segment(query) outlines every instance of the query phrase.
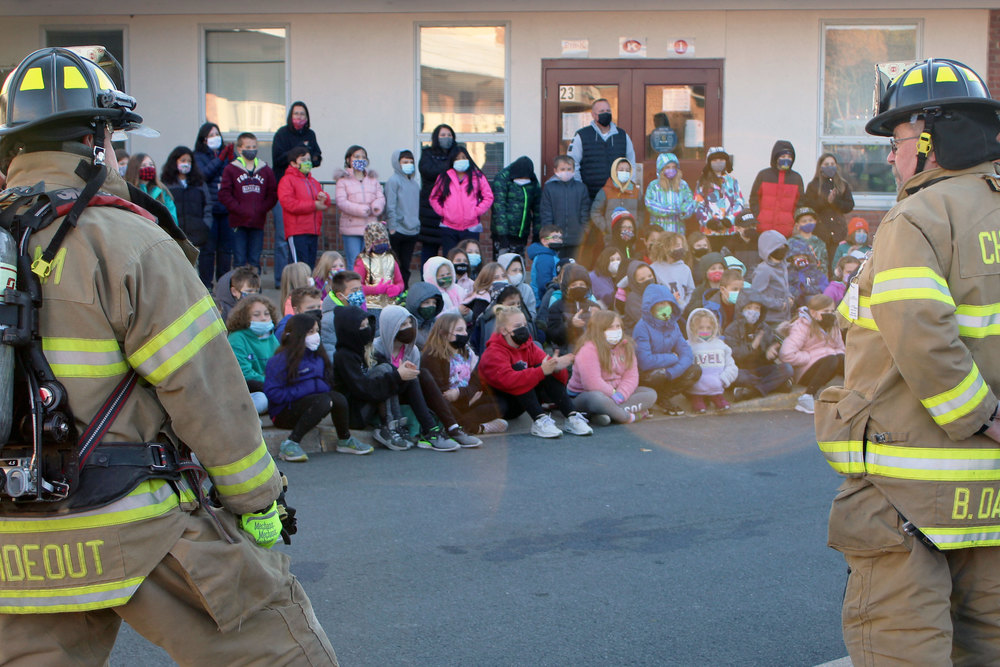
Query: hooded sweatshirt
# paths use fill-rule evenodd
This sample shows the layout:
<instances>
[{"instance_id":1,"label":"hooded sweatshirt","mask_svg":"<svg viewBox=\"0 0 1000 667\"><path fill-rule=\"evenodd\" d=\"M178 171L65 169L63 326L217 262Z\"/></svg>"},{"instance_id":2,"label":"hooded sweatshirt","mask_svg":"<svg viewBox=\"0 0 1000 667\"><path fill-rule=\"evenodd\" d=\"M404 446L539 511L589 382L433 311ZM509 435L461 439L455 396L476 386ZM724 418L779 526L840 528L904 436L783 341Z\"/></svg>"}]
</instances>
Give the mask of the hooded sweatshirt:
<instances>
[{"instance_id":1,"label":"hooded sweatshirt","mask_svg":"<svg viewBox=\"0 0 1000 667\"><path fill-rule=\"evenodd\" d=\"M385 185L386 212L387 224L390 233L396 233L414 237L420 230L419 207L420 184L415 174L405 175L399 162L401 150L395 150L392 155L392 163L394 172Z\"/></svg>"},{"instance_id":2,"label":"hooded sweatshirt","mask_svg":"<svg viewBox=\"0 0 1000 667\"><path fill-rule=\"evenodd\" d=\"M528 246L526 253L528 257L532 261L530 273L530 281L532 290L536 298L536 304L542 296L547 286L556 276L559 257L556 251L536 241Z\"/></svg>"},{"instance_id":3,"label":"hooded sweatshirt","mask_svg":"<svg viewBox=\"0 0 1000 667\"><path fill-rule=\"evenodd\" d=\"M711 311L703 308L696 308L688 319L687 324L688 338L695 362L702 370L700 378L687 393L704 396L721 395L724 391L737 377L738 369L729 346L720 338L719 321ZM710 316L713 327L711 339L703 340L699 338L693 325L699 312Z\"/></svg>"},{"instance_id":4,"label":"hooded sweatshirt","mask_svg":"<svg viewBox=\"0 0 1000 667\"><path fill-rule=\"evenodd\" d=\"M443 313L458 312L466 296L464 290L454 282L457 277L452 261L442 257L433 257L426 261L422 269L422 276L424 281L437 287L443 298L444 308ZM447 265L453 280L452 285L446 289L440 287L437 282L437 272L441 265Z\"/></svg>"},{"instance_id":5,"label":"hooded sweatshirt","mask_svg":"<svg viewBox=\"0 0 1000 667\"><path fill-rule=\"evenodd\" d=\"M670 290L665 286L653 284L648 286L643 295L642 304L642 316L633 333L636 346L636 353L640 372L648 372L662 368L671 379L676 379L693 364L693 357L691 349L681 332L678 325L680 310ZM652 315L653 307L662 302L670 302L673 311L668 320L660 320Z\"/></svg>"},{"instance_id":6,"label":"hooded sweatshirt","mask_svg":"<svg viewBox=\"0 0 1000 667\"><path fill-rule=\"evenodd\" d=\"M787 259L789 275L789 287L791 295L798 305L805 305L805 301L811 296L822 293L829 284L825 271L818 265L810 243L798 237L792 237L788 243L788 250ZM809 265L804 268L795 267L791 259L798 255L809 257Z\"/></svg>"},{"instance_id":7,"label":"hooded sweatshirt","mask_svg":"<svg viewBox=\"0 0 1000 667\"><path fill-rule=\"evenodd\" d=\"M607 238L611 232L611 214L618 207L626 208L637 222L641 219L642 208L639 203L643 198L642 189L631 180L623 183L618 178L617 173L619 165L623 162L631 167L631 163L625 158L618 158L612 162L609 178L605 185L598 191L591 206L590 217L593 222Z\"/></svg>"},{"instance_id":8,"label":"hooded sweatshirt","mask_svg":"<svg viewBox=\"0 0 1000 667\"><path fill-rule=\"evenodd\" d=\"M562 231L564 245L576 246L581 243L589 218L591 203L587 187L580 181L574 179L564 182L553 175L545 184L541 194L540 219L540 227L554 225Z\"/></svg>"},{"instance_id":9,"label":"hooded sweatshirt","mask_svg":"<svg viewBox=\"0 0 1000 667\"><path fill-rule=\"evenodd\" d=\"M263 230L267 213L272 209L277 201L277 182L271 169L260 158L256 158L252 165L248 165L240 156L228 164L223 171L218 194L219 201L225 206L229 213L229 223L232 228L243 227Z\"/></svg>"},{"instance_id":10,"label":"hooded sweatshirt","mask_svg":"<svg viewBox=\"0 0 1000 667\"><path fill-rule=\"evenodd\" d=\"M724 341L732 351L733 358L739 369L753 370L775 363L767 358L767 351L777 340L773 331L766 321L767 307L760 295L751 288L744 288L737 299L735 319L724 331ZM752 303L759 304L761 312L760 316L754 324L748 323L742 312ZM761 342L757 348L752 347L757 335L761 335Z\"/></svg>"},{"instance_id":11,"label":"hooded sweatshirt","mask_svg":"<svg viewBox=\"0 0 1000 667\"><path fill-rule=\"evenodd\" d=\"M397 372L389 373L373 377L368 374L369 367L366 348L362 341L360 327L363 320L368 319L370 329L375 326L374 318L356 306L345 306L336 308L335 324L337 339L337 345L333 360L334 374L334 389L351 398L349 402L352 426L361 424L361 404L382 402L397 394L402 380Z\"/></svg>"},{"instance_id":12,"label":"hooded sweatshirt","mask_svg":"<svg viewBox=\"0 0 1000 667\"><path fill-rule=\"evenodd\" d=\"M379 335L374 342L374 351L376 360L380 363L389 363L398 368L400 364L408 360L418 366L420 361L420 352L416 345L415 341L401 346L399 353L394 354L393 350L396 337L405 322L409 321L413 327L417 326L416 318L404 307L391 305L383 309L379 318Z\"/></svg>"},{"instance_id":13,"label":"hooded sweatshirt","mask_svg":"<svg viewBox=\"0 0 1000 667\"><path fill-rule=\"evenodd\" d=\"M532 284L529 282L530 274L525 270L526 264L523 257L516 253L504 253L499 256L497 260L506 272L511 263L515 260L520 260L524 277L516 286L521 296L522 305L529 311L532 320L536 315L536 308L537 302L534 290Z\"/></svg>"},{"instance_id":14,"label":"hooded sweatshirt","mask_svg":"<svg viewBox=\"0 0 1000 667\"><path fill-rule=\"evenodd\" d=\"M656 283L655 272L652 282L647 282L643 288L635 279L635 273L640 267L652 268L641 260L632 260L629 264L625 278L619 282L619 286L623 287L625 299L623 325L627 334L632 331L640 319L642 312L643 294L649 286Z\"/></svg>"},{"instance_id":15,"label":"hooded sweatshirt","mask_svg":"<svg viewBox=\"0 0 1000 667\"><path fill-rule=\"evenodd\" d=\"M560 285L561 294L559 299L550 304L547 315L546 326L546 340L561 348L568 348L575 347L576 339L583 332L571 324L572 320L578 311L588 312L590 307L599 305L590 292L591 287L588 273L585 268L577 264L569 266L563 273ZM587 294L582 300L572 300L569 295L569 284L582 279L587 285Z\"/></svg>"},{"instance_id":16,"label":"hooded sweatshirt","mask_svg":"<svg viewBox=\"0 0 1000 667\"><path fill-rule=\"evenodd\" d=\"M767 259L776 249L787 245L784 236L776 230L769 230L762 233L758 239L758 250L761 261L753 271L751 286L758 294L763 304L767 306L766 320L767 324L775 324L788 320L790 313L789 300L791 296L787 263L783 261L772 264Z\"/></svg>"},{"instance_id":17,"label":"hooded sweatshirt","mask_svg":"<svg viewBox=\"0 0 1000 667\"><path fill-rule=\"evenodd\" d=\"M516 239L521 246L531 235L532 230L539 228L539 209L542 191L535 173L532 161L526 156L521 156L497 174L492 184L494 198L491 220L491 231L495 239ZM515 178L519 179L526 178L530 180L523 185L514 182Z\"/></svg>"},{"instance_id":18,"label":"hooded sweatshirt","mask_svg":"<svg viewBox=\"0 0 1000 667\"><path fill-rule=\"evenodd\" d=\"M684 234L685 229L684 219L695 214L695 201L690 187L683 179L679 179L679 183L676 190L664 188L659 177L665 167L672 162L679 165L677 157L672 153L663 153L657 156L656 165L656 173L658 177L654 179L648 184L645 195L645 205L650 214L650 223L658 225L666 231Z\"/></svg>"},{"instance_id":19,"label":"hooded sweatshirt","mask_svg":"<svg viewBox=\"0 0 1000 667\"><path fill-rule=\"evenodd\" d=\"M436 285L420 280L409 287L406 298L406 309L412 314L416 321L418 330L416 344L417 348L422 349L437 316L442 312L444 303L442 293ZM435 315L427 319L422 318L419 312L422 303L429 299L435 299Z\"/></svg>"},{"instance_id":20,"label":"hooded sweatshirt","mask_svg":"<svg viewBox=\"0 0 1000 667\"><path fill-rule=\"evenodd\" d=\"M786 170L779 170L777 166L778 156L782 153L791 153L793 165L795 158L794 148L790 142L778 139L771 150L770 167L760 171L757 175L751 189L749 205L757 219L759 231L777 230L786 238L791 235L794 225L794 213L799 198L803 192L803 181L799 173L790 168Z\"/></svg>"},{"instance_id":21,"label":"hooded sweatshirt","mask_svg":"<svg viewBox=\"0 0 1000 667\"><path fill-rule=\"evenodd\" d=\"M322 152L317 142L315 133L310 127L310 115L307 107L303 101L296 101L290 106L286 119L286 124L275 132L272 142L272 160L275 176L278 181L282 179L289 164L287 154L292 148L303 146L309 149L311 159L314 169L319 167L322 162ZM295 129L292 123L292 109L296 106L300 106L306 111L306 123L302 129Z\"/></svg>"}]
</instances>

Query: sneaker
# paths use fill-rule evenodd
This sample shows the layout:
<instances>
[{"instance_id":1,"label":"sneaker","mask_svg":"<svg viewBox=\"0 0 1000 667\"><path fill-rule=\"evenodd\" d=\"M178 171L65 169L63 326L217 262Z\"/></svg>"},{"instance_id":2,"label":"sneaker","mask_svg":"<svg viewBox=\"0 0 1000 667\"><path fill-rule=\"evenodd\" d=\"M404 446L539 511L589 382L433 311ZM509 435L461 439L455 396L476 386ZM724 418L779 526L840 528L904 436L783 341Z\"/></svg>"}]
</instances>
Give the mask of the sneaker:
<instances>
[{"instance_id":1,"label":"sneaker","mask_svg":"<svg viewBox=\"0 0 1000 667\"><path fill-rule=\"evenodd\" d=\"M285 440L280 444L279 459L290 462L308 462L308 456L301 447L300 444L291 440Z\"/></svg>"},{"instance_id":2,"label":"sneaker","mask_svg":"<svg viewBox=\"0 0 1000 667\"><path fill-rule=\"evenodd\" d=\"M668 416L681 416L685 414L684 410L673 398L667 398L669 399L659 401L658 404Z\"/></svg>"},{"instance_id":3,"label":"sneaker","mask_svg":"<svg viewBox=\"0 0 1000 667\"><path fill-rule=\"evenodd\" d=\"M364 455L369 454L373 452L373 447L363 443L352 436L345 440L339 440L336 448L336 452L345 454Z\"/></svg>"},{"instance_id":4,"label":"sneaker","mask_svg":"<svg viewBox=\"0 0 1000 667\"><path fill-rule=\"evenodd\" d=\"M464 448L475 448L482 445L482 441L477 437L467 434L460 426L456 426L449 430L447 434L449 438L459 443L460 446Z\"/></svg>"},{"instance_id":5,"label":"sneaker","mask_svg":"<svg viewBox=\"0 0 1000 667\"><path fill-rule=\"evenodd\" d=\"M721 393L720 395L711 396L711 400L714 406L717 410L724 411L730 409L730 404Z\"/></svg>"},{"instance_id":6,"label":"sneaker","mask_svg":"<svg viewBox=\"0 0 1000 667\"><path fill-rule=\"evenodd\" d=\"M417 442L417 447L425 449L429 449L437 451L454 451L460 449L460 444L454 440L446 436L442 428L438 426L428 432L423 434Z\"/></svg>"},{"instance_id":7,"label":"sneaker","mask_svg":"<svg viewBox=\"0 0 1000 667\"><path fill-rule=\"evenodd\" d=\"M591 416L590 421L595 424L599 426L608 426L612 421L610 416L606 414L597 414Z\"/></svg>"},{"instance_id":8,"label":"sneaker","mask_svg":"<svg viewBox=\"0 0 1000 667\"><path fill-rule=\"evenodd\" d=\"M749 400L760 397L760 395L758 391L752 388L746 387L736 387L733 391L733 395L734 401L739 402Z\"/></svg>"},{"instance_id":9,"label":"sneaker","mask_svg":"<svg viewBox=\"0 0 1000 667\"><path fill-rule=\"evenodd\" d=\"M561 436L562 432L557 426L552 418L549 414L545 413L533 421L531 429L531 434L538 437L547 438L556 438Z\"/></svg>"},{"instance_id":10,"label":"sneaker","mask_svg":"<svg viewBox=\"0 0 1000 667\"><path fill-rule=\"evenodd\" d=\"M483 434L498 433L503 433L507 431L508 427L508 421L498 418L480 425L479 433Z\"/></svg>"},{"instance_id":11,"label":"sneaker","mask_svg":"<svg viewBox=\"0 0 1000 667\"><path fill-rule=\"evenodd\" d=\"M388 426L381 426L374 430L373 436L376 441L383 446L393 451L404 451L408 449L412 446L409 442L403 439L397 431Z\"/></svg>"},{"instance_id":12,"label":"sneaker","mask_svg":"<svg viewBox=\"0 0 1000 667\"><path fill-rule=\"evenodd\" d=\"M588 436L593 434L593 429L588 423L587 419L579 412L572 412L566 419L563 426L563 430L568 433L579 436Z\"/></svg>"},{"instance_id":13,"label":"sneaker","mask_svg":"<svg viewBox=\"0 0 1000 667\"><path fill-rule=\"evenodd\" d=\"M702 414L706 412L706 408L703 396L695 395L690 396L690 400L692 411L698 414Z\"/></svg>"},{"instance_id":14,"label":"sneaker","mask_svg":"<svg viewBox=\"0 0 1000 667\"><path fill-rule=\"evenodd\" d=\"M808 414L814 414L814 399L812 395L806 393L801 395L797 400L795 410L801 412Z\"/></svg>"}]
</instances>

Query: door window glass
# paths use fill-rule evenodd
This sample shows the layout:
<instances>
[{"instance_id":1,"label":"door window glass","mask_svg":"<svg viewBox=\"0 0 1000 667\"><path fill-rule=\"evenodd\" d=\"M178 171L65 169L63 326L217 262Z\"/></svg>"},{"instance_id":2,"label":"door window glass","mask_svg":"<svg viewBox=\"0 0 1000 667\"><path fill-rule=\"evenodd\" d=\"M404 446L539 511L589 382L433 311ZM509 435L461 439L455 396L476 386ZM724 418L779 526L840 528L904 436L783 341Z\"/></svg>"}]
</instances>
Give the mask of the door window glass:
<instances>
[{"instance_id":1,"label":"door window glass","mask_svg":"<svg viewBox=\"0 0 1000 667\"><path fill-rule=\"evenodd\" d=\"M592 122L591 107L597 99L607 99L611 107L612 116L617 122L619 109L619 89L618 85L561 84L558 88L559 101L558 106L559 110L558 125L560 154L566 154L577 130L588 125Z\"/></svg>"},{"instance_id":2,"label":"door window glass","mask_svg":"<svg viewBox=\"0 0 1000 667\"><path fill-rule=\"evenodd\" d=\"M666 152L674 153L680 160L703 160L705 156L705 85L646 85L645 90L645 117L644 121L647 159Z\"/></svg>"}]
</instances>

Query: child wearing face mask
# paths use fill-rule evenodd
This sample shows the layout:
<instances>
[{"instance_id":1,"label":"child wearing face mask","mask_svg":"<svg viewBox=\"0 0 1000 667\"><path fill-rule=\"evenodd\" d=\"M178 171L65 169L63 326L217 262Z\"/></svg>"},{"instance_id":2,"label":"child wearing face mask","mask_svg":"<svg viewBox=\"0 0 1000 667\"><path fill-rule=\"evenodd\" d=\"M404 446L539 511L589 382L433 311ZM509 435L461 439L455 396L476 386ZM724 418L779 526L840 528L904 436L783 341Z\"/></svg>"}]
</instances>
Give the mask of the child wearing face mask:
<instances>
[{"instance_id":1,"label":"child wearing face mask","mask_svg":"<svg viewBox=\"0 0 1000 667\"><path fill-rule=\"evenodd\" d=\"M594 269L589 273L594 297L609 309L614 307L614 299L617 288L617 283L622 267L622 254L617 248L610 246L602 250L594 264Z\"/></svg>"},{"instance_id":2,"label":"child wearing face mask","mask_svg":"<svg viewBox=\"0 0 1000 667\"><path fill-rule=\"evenodd\" d=\"M696 213L701 230L711 241L712 249L719 252L727 243L729 238L736 233L736 218L747 208L738 181L732 174L732 156L722 147L713 147L708 150L706 163L698 180L695 191Z\"/></svg>"},{"instance_id":3,"label":"child wearing face mask","mask_svg":"<svg viewBox=\"0 0 1000 667\"><path fill-rule=\"evenodd\" d=\"M479 243L477 238L467 238L459 241L456 247L466 255L469 265L467 276L470 280L475 280L483 264L483 257Z\"/></svg>"},{"instance_id":4,"label":"child wearing face mask","mask_svg":"<svg viewBox=\"0 0 1000 667\"><path fill-rule=\"evenodd\" d=\"M647 187L644 200L646 208L650 216L649 222L659 226L666 231L685 234L685 220L694 214L696 209L695 201L690 188L683 178L678 159L673 153L662 153L657 156L656 164L658 178L650 182Z\"/></svg>"},{"instance_id":5,"label":"child wearing face mask","mask_svg":"<svg viewBox=\"0 0 1000 667\"><path fill-rule=\"evenodd\" d=\"M526 411L533 421L531 432L535 437L550 438L560 437L564 431L576 435L591 435L593 431L585 417L576 410L566 392L567 369L573 362L574 354L549 356L532 340L523 312L517 307L497 306L495 310L496 329L486 344L478 369L483 384L493 389L508 408L504 418L511 419ZM559 428L553 419L542 407L543 403L553 403L565 417L563 428Z\"/></svg>"},{"instance_id":6,"label":"child wearing face mask","mask_svg":"<svg viewBox=\"0 0 1000 667\"><path fill-rule=\"evenodd\" d=\"M444 308L442 312L459 312L467 293L456 284L456 274L453 263L443 257L434 257L425 262L422 269L423 281L436 286L443 298Z\"/></svg>"},{"instance_id":7,"label":"child wearing face mask","mask_svg":"<svg viewBox=\"0 0 1000 667\"><path fill-rule=\"evenodd\" d=\"M320 323L322 315L322 299L319 290L311 285L293 289L289 297L292 308L291 314L285 315L276 325L274 331L275 336L280 340L283 334L284 328L291 317L297 314L309 314Z\"/></svg>"},{"instance_id":8,"label":"child wearing face mask","mask_svg":"<svg viewBox=\"0 0 1000 667\"><path fill-rule=\"evenodd\" d=\"M829 265L826 244L816 235L817 221L817 215L811 208L801 207L796 210L794 215L795 219L794 231L789 240L797 238L808 243L820 268L825 274L829 274Z\"/></svg>"},{"instance_id":9,"label":"child wearing face mask","mask_svg":"<svg viewBox=\"0 0 1000 667\"><path fill-rule=\"evenodd\" d=\"M267 362L274 354L279 344L273 333L278 313L272 302L264 295L252 295L240 300L227 319L228 341L233 350L242 371L258 414L266 414L268 407L267 397L264 392L265 370Z\"/></svg>"},{"instance_id":10,"label":"child wearing face mask","mask_svg":"<svg viewBox=\"0 0 1000 667\"><path fill-rule=\"evenodd\" d=\"M428 371L445 399L450 403L452 410L464 430L475 433L501 433L507 430L508 422L500 417L507 409L498 404L494 394L484 390L477 369L479 358L470 346L467 325L458 314L446 314L435 321L422 352L423 367Z\"/></svg>"},{"instance_id":11,"label":"child wearing face mask","mask_svg":"<svg viewBox=\"0 0 1000 667\"><path fill-rule=\"evenodd\" d=\"M394 304L396 299L405 288L399 264L391 249L388 231L383 223L376 221L366 225L364 236L364 250L356 259L354 269L361 277L365 294L368 313L375 316L378 321L380 311L389 305Z\"/></svg>"},{"instance_id":12,"label":"child wearing face mask","mask_svg":"<svg viewBox=\"0 0 1000 667\"><path fill-rule=\"evenodd\" d=\"M687 322L688 339L695 362L701 370L701 376L691 387L688 392L692 410L696 413L704 413L706 409L705 399L709 400L718 411L728 410L730 406L724 395L725 390L737 378L738 370L730 348L721 338L719 320L710 310L703 308L696 308L691 314Z\"/></svg>"},{"instance_id":13,"label":"child wearing face mask","mask_svg":"<svg viewBox=\"0 0 1000 667\"><path fill-rule=\"evenodd\" d=\"M527 250L528 258L532 260L531 273L531 287L537 299L541 299L548 285L556 275L560 259L558 254L562 247L563 241L562 232L556 225L545 225L538 231L538 240L530 245Z\"/></svg>"},{"instance_id":14,"label":"child wearing face mask","mask_svg":"<svg viewBox=\"0 0 1000 667\"><path fill-rule=\"evenodd\" d=\"M795 382L805 387L805 393L800 396L795 409L806 414L814 414L814 397L819 390L837 375L843 375L845 346L841 332L837 328L833 301L827 295L819 294L809 298L803 312L792 324L788 334L782 343L779 356L782 362L789 363L794 371Z\"/></svg>"},{"instance_id":15,"label":"child wearing face mask","mask_svg":"<svg viewBox=\"0 0 1000 667\"><path fill-rule=\"evenodd\" d=\"M279 196L277 180L271 168L258 156L256 136L250 133L241 133L237 139L235 146L235 157L223 170L218 194L220 203L228 210L229 225L233 230L233 243L234 265L239 266L246 263L259 268L266 216L275 205Z\"/></svg>"},{"instance_id":16,"label":"child wearing face mask","mask_svg":"<svg viewBox=\"0 0 1000 667\"><path fill-rule=\"evenodd\" d=\"M321 341L328 356L332 359L336 349L336 337L335 316L337 308L350 305L364 310L366 306L366 301L362 286L361 276L353 271L340 271L334 275L330 282L330 293L322 300L321 313Z\"/></svg>"},{"instance_id":17,"label":"child wearing face mask","mask_svg":"<svg viewBox=\"0 0 1000 667\"><path fill-rule=\"evenodd\" d=\"M625 277L618 283L619 289L616 295L616 309L624 314L623 322L627 333L632 332L642 315L643 295L647 288L657 282L653 271L647 263L636 260L632 260L629 264Z\"/></svg>"},{"instance_id":18,"label":"child wearing face mask","mask_svg":"<svg viewBox=\"0 0 1000 667\"><path fill-rule=\"evenodd\" d=\"M627 158L618 158L612 162L608 182L596 193L590 212L591 227L589 228L586 246L592 250L587 260L596 256L609 240L615 244L614 215L618 209L623 209L630 215L634 229L637 221L641 221L643 192L633 179L633 166ZM624 257L624 261L630 258Z\"/></svg>"},{"instance_id":19,"label":"child wearing face mask","mask_svg":"<svg viewBox=\"0 0 1000 667\"><path fill-rule=\"evenodd\" d=\"M760 297L767 310L763 316L767 324L775 326L789 319L793 302L791 291L788 266L785 261L789 246L784 236L776 230L766 230L758 237L758 252L761 260L752 273L751 286Z\"/></svg>"},{"instance_id":20,"label":"child wearing face mask","mask_svg":"<svg viewBox=\"0 0 1000 667\"><path fill-rule=\"evenodd\" d=\"M393 251L398 259L405 286L409 284L412 259L420 228L419 211L420 184L416 176L416 167L413 153L409 150L396 150L392 156L393 173L385 184L386 212L386 219Z\"/></svg>"},{"instance_id":21,"label":"child wearing face mask","mask_svg":"<svg viewBox=\"0 0 1000 667\"><path fill-rule=\"evenodd\" d=\"M416 343L418 349L423 350L431 329L436 320L443 310L444 302L440 290L434 285L423 281L419 281L411 285L407 292L405 307L416 320L418 329Z\"/></svg>"},{"instance_id":22,"label":"child wearing face mask","mask_svg":"<svg viewBox=\"0 0 1000 667\"><path fill-rule=\"evenodd\" d=\"M556 226L562 233L562 247L559 251L560 257L578 259L580 247L589 217L591 203L587 188L582 181L574 179L575 169L575 161L569 155L560 155L554 159L554 174L545 184L541 194L540 223L543 227Z\"/></svg>"},{"instance_id":23,"label":"child wearing face mask","mask_svg":"<svg viewBox=\"0 0 1000 667\"><path fill-rule=\"evenodd\" d=\"M701 307L708 310L716 317L720 324L719 329L720 334L733 320L736 314L736 305L740 293L744 286L743 273L737 268L728 268L723 271L717 288L706 291L703 295Z\"/></svg>"},{"instance_id":24,"label":"child wearing face mask","mask_svg":"<svg viewBox=\"0 0 1000 667\"><path fill-rule=\"evenodd\" d=\"M793 237L788 244L789 282L790 292L796 306L804 306L807 300L814 295L822 293L828 287L828 278L815 257L811 246L801 239Z\"/></svg>"},{"instance_id":25,"label":"child wearing face mask","mask_svg":"<svg viewBox=\"0 0 1000 667\"><path fill-rule=\"evenodd\" d=\"M720 252L709 252L701 257L697 262L693 275L696 287L683 311L683 316L685 320L695 308L705 306L706 296L711 296L719 287L726 267L725 258Z\"/></svg>"},{"instance_id":26,"label":"child wearing face mask","mask_svg":"<svg viewBox=\"0 0 1000 667\"><path fill-rule=\"evenodd\" d=\"M657 405L670 416L684 415L684 408L673 398L684 392L700 377L701 369L694 363L690 346L679 328L680 310L668 286L652 284L643 292L642 315L633 332L641 384L654 388L658 396Z\"/></svg>"},{"instance_id":27,"label":"child wearing face mask","mask_svg":"<svg viewBox=\"0 0 1000 667\"><path fill-rule=\"evenodd\" d=\"M458 310L468 325L472 328L480 316L494 300L500 290L509 285L504 268L497 262L490 262L485 265L473 284L473 291L463 300L463 307Z\"/></svg>"},{"instance_id":28,"label":"child wearing face mask","mask_svg":"<svg viewBox=\"0 0 1000 667\"><path fill-rule=\"evenodd\" d=\"M343 393L333 390L330 385L331 363L320 343L319 322L310 315L294 315L287 324L280 345L266 365L264 390L268 398L270 415L275 427L292 430L280 447L279 459L294 462L304 462L309 459L300 444L303 437L330 414L339 439L335 450L341 453L368 454L373 450L350 434L348 402Z\"/></svg>"},{"instance_id":29,"label":"child wearing face mask","mask_svg":"<svg viewBox=\"0 0 1000 667\"><path fill-rule=\"evenodd\" d=\"M633 259L641 259L640 244L638 239L636 219L626 208L616 208L611 215L611 245L617 248L622 252L623 260L626 264Z\"/></svg>"},{"instance_id":30,"label":"child wearing face mask","mask_svg":"<svg viewBox=\"0 0 1000 667\"><path fill-rule=\"evenodd\" d=\"M456 247L447 253L448 260L452 262L457 278L455 284L463 290L467 294L472 292L474 281L470 276L472 274L471 270L470 261L464 250L460 247Z\"/></svg>"},{"instance_id":31,"label":"child wearing face mask","mask_svg":"<svg viewBox=\"0 0 1000 667\"><path fill-rule=\"evenodd\" d=\"M376 172L370 168L367 152L362 146L352 145L345 151L344 167L335 171L333 175L336 185L335 195L337 208L340 213L339 224L344 246L347 265L356 269L356 258L364 248L364 233L370 223L378 221L378 217L386 207L386 199Z\"/></svg>"},{"instance_id":32,"label":"child wearing face mask","mask_svg":"<svg viewBox=\"0 0 1000 667\"><path fill-rule=\"evenodd\" d=\"M174 202L170 192L157 175L157 171L155 163L151 157L144 153L138 153L130 157L124 178L128 182L165 206L170 212L176 222L177 214Z\"/></svg>"},{"instance_id":33,"label":"child wearing face mask","mask_svg":"<svg viewBox=\"0 0 1000 667\"><path fill-rule=\"evenodd\" d=\"M322 232L323 214L331 205L331 197L312 175L312 157L306 148L300 146L288 151L289 165L278 187L278 197L281 205L285 238L292 262L303 262L309 267L310 273L315 262L319 236Z\"/></svg>"},{"instance_id":34,"label":"child wearing face mask","mask_svg":"<svg viewBox=\"0 0 1000 667\"><path fill-rule=\"evenodd\" d=\"M634 344L630 337L625 336L620 316L611 311L601 311L593 313L577 350L567 390L577 410L589 415L590 420L604 426L612 421L619 423L630 423L649 415L649 409L657 400L656 391L647 387L639 386L639 373Z\"/></svg>"},{"instance_id":35,"label":"child wearing face mask","mask_svg":"<svg viewBox=\"0 0 1000 667\"><path fill-rule=\"evenodd\" d=\"M429 202L434 212L441 216L441 248L446 253L456 246L461 239L478 239L482 229L481 217L492 207L494 195L486 177L463 146L454 151L451 160L451 167L439 175L430 195Z\"/></svg>"},{"instance_id":36,"label":"child wearing face mask","mask_svg":"<svg viewBox=\"0 0 1000 667\"><path fill-rule=\"evenodd\" d=\"M823 293L830 297L835 304L839 304L843 298L851 279L859 269L861 264L861 259L851 254L842 256L838 262L834 270L834 276Z\"/></svg>"},{"instance_id":37,"label":"child wearing face mask","mask_svg":"<svg viewBox=\"0 0 1000 667\"><path fill-rule=\"evenodd\" d=\"M315 286L321 291L322 298L325 299L331 290L332 279L336 273L346 270L346 263L344 258L338 251L326 251L322 253L313 270L313 278Z\"/></svg>"},{"instance_id":38,"label":"child wearing face mask","mask_svg":"<svg viewBox=\"0 0 1000 667\"><path fill-rule=\"evenodd\" d=\"M751 287L741 291L736 306L736 315L733 321L724 331L724 341L731 348L733 357L738 369L733 391L734 400L739 401L766 396L773 392L790 390L793 371L791 365L777 360L781 343L770 326L763 320L767 309L759 295Z\"/></svg>"},{"instance_id":39,"label":"child wearing face mask","mask_svg":"<svg viewBox=\"0 0 1000 667\"><path fill-rule=\"evenodd\" d=\"M785 140L777 140L772 148L769 167L762 170L758 173L751 188L749 206L758 221L760 231L775 230L787 238L791 235L794 222L793 214L803 193L803 182L800 174L792 169L795 159L795 151L792 144Z\"/></svg>"},{"instance_id":40,"label":"child wearing face mask","mask_svg":"<svg viewBox=\"0 0 1000 667\"><path fill-rule=\"evenodd\" d=\"M537 230L540 225L539 221L541 196L542 189L534 172L533 162L526 156L521 156L498 173L491 184L494 197L492 208L491 224L494 258L506 253L522 254L533 230Z\"/></svg>"},{"instance_id":41,"label":"child wearing face mask","mask_svg":"<svg viewBox=\"0 0 1000 667\"><path fill-rule=\"evenodd\" d=\"M581 265L574 263L565 267L560 283L561 293L548 307L546 326L546 341L556 347L562 349L573 349L578 339L583 333L592 310L602 308L592 295L588 271Z\"/></svg>"},{"instance_id":42,"label":"child wearing face mask","mask_svg":"<svg viewBox=\"0 0 1000 667\"><path fill-rule=\"evenodd\" d=\"M852 254L863 257L871 250L871 239L868 222L864 218L858 217L853 217L847 224L847 238L837 246L834 258L834 265L836 266L840 259L848 254Z\"/></svg>"},{"instance_id":43,"label":"child wearing face mask","mask_svg":"<svg viewBox=\"0 0 1000 667\"><path fill-rule=\"evenodd\" d=\"M537 312L537 304L535 294L530 282L526 279L525 264L522 255L510 252L499 255L497 260L506 273L506 279L509 284L515 286L521 295L522 303L529 313L530 317L534 319Z\"/></svg>"},{"instance_id":44,"label":"child wearing face mask","mask_svg":"<svg viewBox=\"0 0 1000 667\"><path fill-rule=\"evenodd\" d=\"M666 233L661 240L649 249L653 261L650 265L659 284L669 286L679 306L683 310L689 303L696 287L691 269L688 263L690 255L685 237L678 233Z\"/></svg>"}]
</instances>

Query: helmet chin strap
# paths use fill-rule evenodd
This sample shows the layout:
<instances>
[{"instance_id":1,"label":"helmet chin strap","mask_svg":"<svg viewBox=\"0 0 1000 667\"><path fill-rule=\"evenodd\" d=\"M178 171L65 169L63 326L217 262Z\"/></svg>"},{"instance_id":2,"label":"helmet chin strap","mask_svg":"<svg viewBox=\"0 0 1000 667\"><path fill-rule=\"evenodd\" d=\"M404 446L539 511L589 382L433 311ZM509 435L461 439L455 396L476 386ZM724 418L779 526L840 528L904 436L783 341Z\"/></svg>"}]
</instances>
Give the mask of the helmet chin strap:
<instances>
[{"instance_id":1,"label":"helmet chin strap","mask_svg":"<svg viewBox=\"0 0 1000 667\"><path fill-rule=\"evenodd\" d=\"M105 163L105 147L106 123L99 121L96 125L94 133L94 141L93 154L95 166L103 166Z\"/></svg>"},{"instance_id":2,"label":"helmet chin strap","mask_svg":"<svg viewBox=\"0 0 1000 667\"><path fill-rule=\"evenodd\" d=\"M921 173L925 168L927 158L934 148L932 140L932 134L934 123L936 118L942 115L942 111L940 107L929 107L923 110L924 122L924 128L920 134L917 141L917 156L916 169L915 173Z\"/></svg>"}]
</instances>

